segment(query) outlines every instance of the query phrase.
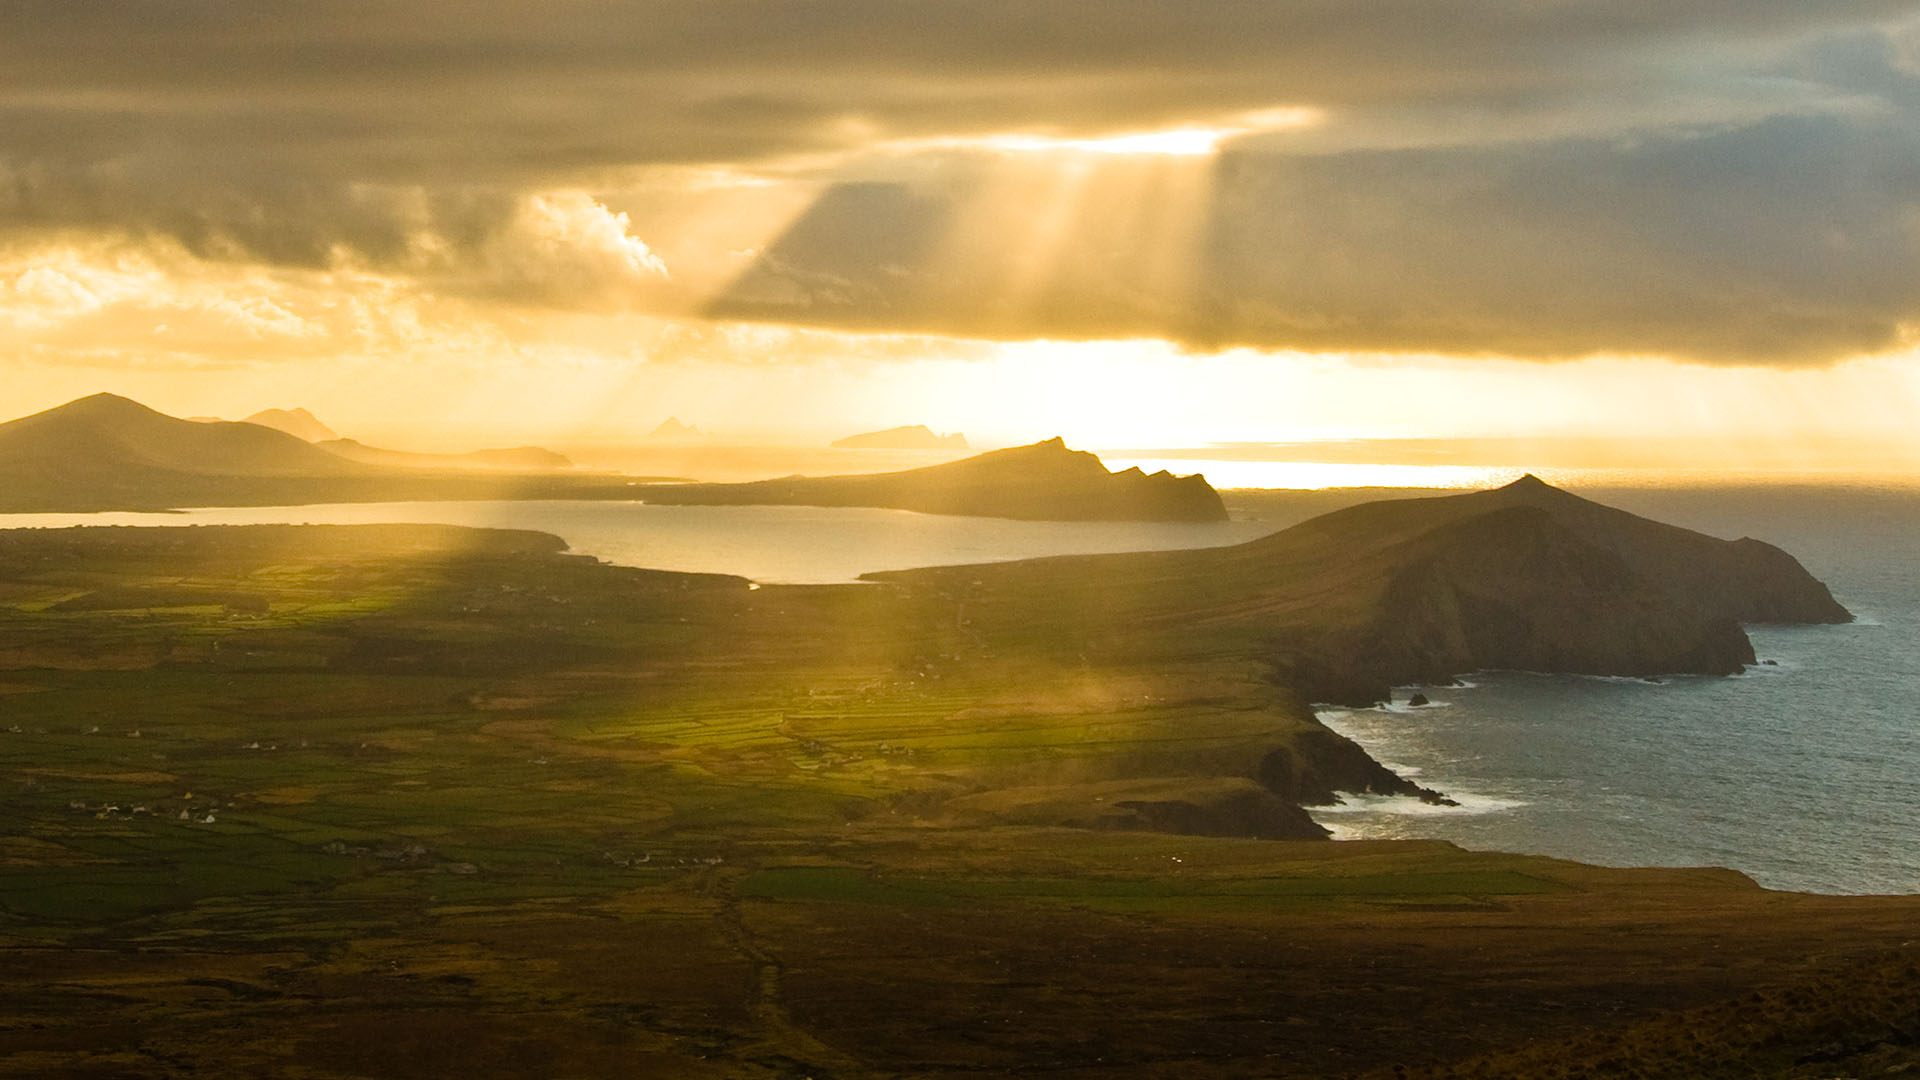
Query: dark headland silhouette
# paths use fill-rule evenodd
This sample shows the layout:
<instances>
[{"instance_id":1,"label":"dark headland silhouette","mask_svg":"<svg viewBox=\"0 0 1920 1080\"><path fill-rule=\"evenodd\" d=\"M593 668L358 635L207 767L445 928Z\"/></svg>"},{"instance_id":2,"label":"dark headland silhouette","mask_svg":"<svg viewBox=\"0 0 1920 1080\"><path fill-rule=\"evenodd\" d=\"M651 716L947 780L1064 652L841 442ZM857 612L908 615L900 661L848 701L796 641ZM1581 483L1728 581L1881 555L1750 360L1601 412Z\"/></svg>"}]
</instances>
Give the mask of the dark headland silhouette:
<instances>
[{"instance_id":1,"label":"dark headland silhouette","mask_svg":"<svg viewBox=\"0 0 1920 1080\"><path fill-rule=\"evenodd\" d=\"M924 425L911 425L853 435L835 441L830 444L833 448L856 449L938 450L966 450L971 449L963 433L937 434Z\"/></svg>"},{"instance_id":2,"label":"dark headland silhouette","mask_svg":"<svg viewBox=\"0 0 1920 1080\"><path fill-rule=\"evenodd\" d=\"M799 476L735 484L694 484L648 487L641 492L647 502L686 505L743 505L764 504L892 508L939 514L990 516L1036 520L1114 520L1210 522L1228 519L1218 493L1199 475L1176 477L1164 471L1148 475L1135 467L1111 473L1093 453L1070 450L1059 437L1030 445L992 451L954 462L891 473L820 477Z\"/></svg>"}]
</instances>

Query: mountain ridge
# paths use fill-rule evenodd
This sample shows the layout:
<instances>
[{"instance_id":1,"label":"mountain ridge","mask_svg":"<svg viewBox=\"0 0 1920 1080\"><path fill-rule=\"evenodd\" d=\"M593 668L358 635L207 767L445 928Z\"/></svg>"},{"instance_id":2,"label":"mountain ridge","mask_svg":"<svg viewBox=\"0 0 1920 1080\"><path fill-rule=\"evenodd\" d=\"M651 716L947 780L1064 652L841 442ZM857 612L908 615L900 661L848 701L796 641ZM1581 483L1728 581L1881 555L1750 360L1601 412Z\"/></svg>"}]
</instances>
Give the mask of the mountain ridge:
<instances>
[{"instance_id":1,"label":"mountain ridge","mask_svg":"<svg viewBox=\"0 0 1920 1080\"><path fill-rule=\"evenodd\" d=\"M588 478L554 477L551 481L506 469L403 466L373 449L360 461L274 428L248 422L181 420L114 393L98 393L0 425L0 512L91 512L107 510L164 510L186 506L261 505L433 498L493 498L585 492L588 496L611 497L617 485Z\"/></svg>"},{"instance_id":2,"label":"mountain ridge","mask_svg":"<svg viewBox=\"0 0 1920 1080\"><path fill-rule=\"evenodd\" d=\"M830 446L834 448L853 449L970 450L970 446L962 433L937 434L925 425L904 425L884 430L860 433L833 441Z\"/></svg>"},{"instance_id":3,"label":"mountain ridge","mask_svg":"<svg viewBox=\"0 0 1920 1080\"><path fill-rule=\"evenodd\" d=\"M250 423L273 428L295 436L311 443L318 443L342 438L336 432L303 407L291 409L273 408L259 411L244 418L241 422Z\"/></svg>"},{"instance_id":4,"label":"mountain ridge","mask_svg":"<svg viewBox=\"0 0 1920 1080\"><path fill-rule=\"evenodd\" d=\"M171 417L132 400L102 392L0 425L0 462L51 461L61 457L83 470L99 470L113 467L224 475L277 476L331 476L364 474L363 467L326 453L296 436L272 428L244 422L197 422Z\"/></svg>"}]
</instances>

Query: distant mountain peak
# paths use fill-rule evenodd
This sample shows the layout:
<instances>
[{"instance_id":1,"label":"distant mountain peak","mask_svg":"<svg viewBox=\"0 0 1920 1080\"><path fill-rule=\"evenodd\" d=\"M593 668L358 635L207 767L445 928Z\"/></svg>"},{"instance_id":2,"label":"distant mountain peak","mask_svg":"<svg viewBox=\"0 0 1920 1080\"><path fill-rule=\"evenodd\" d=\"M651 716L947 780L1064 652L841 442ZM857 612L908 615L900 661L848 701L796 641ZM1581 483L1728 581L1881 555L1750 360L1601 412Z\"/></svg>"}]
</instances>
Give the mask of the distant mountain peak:
<instances>
[{"instance_id":1,"label":"distant mountain peak","mask_svg":"<svg viewBox=\"0 0 1920 1080\"><path fill-rule=\"evenodd\" d=\"M268 409L257 412L245 418L243 422L271 428L290 434L309 442L320 442L340 439L339 435L304 408L297 407L292 409Z\"/></svg>"},{"instance_id":2,"label":"distant mountain peak","mask_svg":"<svg viewBox=\"0 0 1920 1080\"><path fill-rule=\"evenodd\" d=\"M115 507L194 504L193 500L230 497L234 482L287 478L326 479L365 475L366 468L333 456L285 432L247 423L196 423L173 417L121 396L102 392L0 426L0 487L11 497L44 506Z\"/></svg>"},{"instance_id":3,"label":"distant mountain peak","mask_svg":"<svg viewBox=\"0 0 1920 1080\"><path fill-rule=\"evenodd\" d=\"M164 415L140 403L124 396L106 392L102 392L82 397L45 411L41 415L57 414L87 416L125 416Z\"/></svg>"},{"instance_id":4,"label":"distant mountain peak","mask_svg":"<svg viewBox=\"0 0 1920 1080\"><path fill-rule=\"evenodd\" d=\"M654 440L688 440L704 438L705 434L697 426L684 423L675 416L670 416L654 428L646 438Z\"/></svg>"}]
</instances>

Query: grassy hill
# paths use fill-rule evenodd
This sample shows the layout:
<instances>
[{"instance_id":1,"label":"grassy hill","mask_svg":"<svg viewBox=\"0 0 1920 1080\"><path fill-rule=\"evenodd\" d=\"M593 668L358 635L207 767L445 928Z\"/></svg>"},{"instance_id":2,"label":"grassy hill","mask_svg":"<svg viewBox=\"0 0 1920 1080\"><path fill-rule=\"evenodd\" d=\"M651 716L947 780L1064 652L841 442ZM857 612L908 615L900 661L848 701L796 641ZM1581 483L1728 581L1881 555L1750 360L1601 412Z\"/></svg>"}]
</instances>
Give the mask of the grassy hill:
<instances>
[{"instance_id":1,"label":"grassy hill","mask_svg":"<svg viewBox=\"0 0 1920 1080\"><path fill-rule=\"evenodd\" d=\"M1277 681L1316 700L1364 703L1383 699L1392 684L1448 681L1458 673L1492 667L1651 677L1669 673L1729 674L1754 659L1740 621L1835 622L1851 618L1789 554L1755 540L1725 541L1606 508L1528 477L1501 489L1462 495L1371 503L1338 511L1245 544L1199 551L1083 556L876 574L869 577L952 597L965 604L969 626L984 646L1068 657L1256 657L1272 666Z\"/></svg>"},{"instance_id":2,"label":"grassy hill","mask_svg":"<svg viewBox=\"0 0 1920 1080\"><path fill-rule=\"evenodd\" d=\"M43 412L0 425L0 463L13 469L36 464L77 476L102 475L114 472L216 476L333 476L362 474L366 471L318 449L296 436L260 425L241 422L195 422L167 416L131 400L111 394L96 394Z\"/></svg>"}]
</instances>

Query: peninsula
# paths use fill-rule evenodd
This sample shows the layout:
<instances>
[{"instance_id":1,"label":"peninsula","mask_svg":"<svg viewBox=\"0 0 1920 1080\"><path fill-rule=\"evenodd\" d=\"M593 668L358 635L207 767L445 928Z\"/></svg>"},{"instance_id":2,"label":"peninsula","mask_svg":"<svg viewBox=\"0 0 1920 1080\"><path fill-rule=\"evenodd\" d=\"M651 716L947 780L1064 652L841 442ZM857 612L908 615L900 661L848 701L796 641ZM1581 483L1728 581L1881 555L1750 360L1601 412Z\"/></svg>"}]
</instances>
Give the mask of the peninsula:
<instances>
[{"instance_id":1,"label":"peninsula","mask_svg":"<svg viewBox=\"0 0 1920 1080\"><path fill-rule=\"evenodd\" d=\"M937 434L924 425L911 425L849 436L830 443L833 448L856 449L950 450L961 451L971 449L963 433Z\"/></svg>"},{"instance_id":2,"label":"peninsula","mask_svg":"<svg viewBox=\"0 0 1920 1080\"><path fill-rule=\"evenodd\" d=\"M1042 520L1088 520L1214 522L1228 519L1218 493L1199 475L1177 477L1164 471L1147 474L1136 468L1111 473L1092 453L1070 450L1059 437L1030 445L987 452L955 462L884 474L814 477L798 476L746 483L649 486L640 493L647 502L678 505L794 505L880 507L932 513Z\"/></svg>"},{"instance_id":3,"label":"peninsula","mask_svg":"<svg viewBox=\"0 0 1920 1080\"><path fill-rule=\"evenodd\" d=\"M1493 664L1618 673L1732 671L1752 656L1736 614L1821 623L1847 616L1789 555L1751 541L1722 541L1632 518L1530 480L1497 491L1358 506L1232 549L1043 560L884 574L867 586L780 586L603 565L540 533L416 526L95 528L0 531L0 808L13 825L0 850L0 1075L256 1075L300 1069L327 1077L624 1073L723 1077L1065 1074L1094 1077L1293 1075L1532 1076L1535 1066L1646 1062L1645 1076L1756 1075L1809 1054L1876 1062L1888 1028L1920 1001L1907 935L1920 898L1829 898L1766 893L1730 871L1614 871L1425 842L1327 842L1312 809L1356 792L1441 800L1318 723L1311 700L1377 700L1390 684Z\"/></svg>"}]
</instances>

